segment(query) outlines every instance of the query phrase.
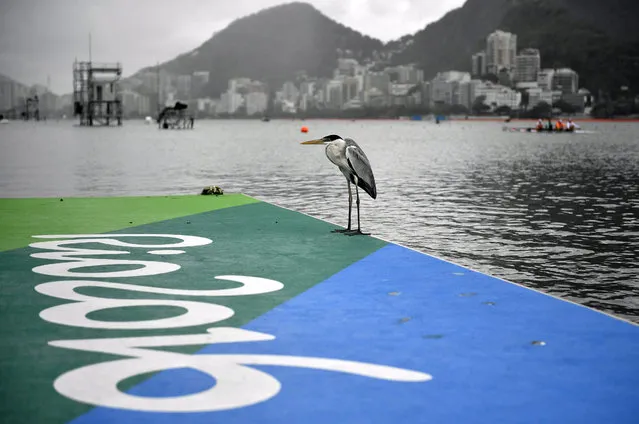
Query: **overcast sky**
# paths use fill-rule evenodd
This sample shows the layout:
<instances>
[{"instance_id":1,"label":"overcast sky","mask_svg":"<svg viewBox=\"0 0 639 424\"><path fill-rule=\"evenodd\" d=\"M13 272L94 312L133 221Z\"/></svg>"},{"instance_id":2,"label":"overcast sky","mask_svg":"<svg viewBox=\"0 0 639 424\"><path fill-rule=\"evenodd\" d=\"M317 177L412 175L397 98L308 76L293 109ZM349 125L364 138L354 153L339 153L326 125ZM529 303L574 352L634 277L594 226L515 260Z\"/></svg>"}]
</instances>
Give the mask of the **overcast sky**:
<instances>
[{"instance_id":1,"label":"overcast sky","mask_svg":"<svg viewBox=\"0 0 639 424\"><path fill-rule=\"evenodd\" d=\"M125 76L133 74L142 67L165 61L196 47L234 20L267 7L290 2L285 0L23 0L0 0L0 73L29 85L37 83L46 85L48 75L51 80L51 89L58 94L72 92L72 63L75 57L84 60L88 59L88 32L92 34L92 60L107 62L123 62ZM306 0L329 17L365 34L387 41L418 31L428 23L438 19L451 9L461 6L466 0Z\"/></svg>"}]
</instances>

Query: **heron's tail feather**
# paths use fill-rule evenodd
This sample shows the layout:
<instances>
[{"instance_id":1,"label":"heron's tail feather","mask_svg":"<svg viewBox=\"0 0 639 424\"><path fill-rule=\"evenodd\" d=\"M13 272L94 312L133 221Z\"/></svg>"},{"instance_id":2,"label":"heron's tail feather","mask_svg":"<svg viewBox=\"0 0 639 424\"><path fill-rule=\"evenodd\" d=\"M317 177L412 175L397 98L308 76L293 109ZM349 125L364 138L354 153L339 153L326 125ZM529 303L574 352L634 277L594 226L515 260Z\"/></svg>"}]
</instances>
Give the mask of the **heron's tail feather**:
<instances>
[{"instance_id":1,"label":"heron's tail feather","mask_svg":"<svg viewBox=\"0 0 639 424\"><path fill-rule=\"evenodd\" d=\"M360 179L357 180L357 185L365 191L371 198L376 199L377 195L376 188L376 186L373 182L373 185L370 185L360 178Z\"/></svg>"}]
</instances>

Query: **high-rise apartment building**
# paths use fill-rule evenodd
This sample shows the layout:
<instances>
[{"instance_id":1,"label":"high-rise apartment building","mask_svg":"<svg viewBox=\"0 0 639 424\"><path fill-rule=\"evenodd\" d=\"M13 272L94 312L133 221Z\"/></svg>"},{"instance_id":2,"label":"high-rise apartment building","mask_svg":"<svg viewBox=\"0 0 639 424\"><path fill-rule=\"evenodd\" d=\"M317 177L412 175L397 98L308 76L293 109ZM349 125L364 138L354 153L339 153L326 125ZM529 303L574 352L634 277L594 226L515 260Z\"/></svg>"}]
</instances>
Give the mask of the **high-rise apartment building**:
<instances>
[{"instance_id":1,"label":"high-rise apartment building","mask_svg":"<svg viewBox=\"0 0 639 424\"><path fill-rule=\"evenodd\" d=\"M515 68L515 64L517 48L517 35L499 30L498 30L487 36L486 59L487 71L494 74L498 74L500 70L505 69L509 72L513 72Z\"/></svg>"},{"instance_id":2,"label":"high-rise apartment building","mask_svg":"<svg viewBox=\"0 0 639 424\"><path fill-rule=\"evenodd\" d=\"M487 73L487 69L486 54L485 52L478 52L472 56L472 76L479 76L483 75Z\"/></svg>"},{"instance_id":3,"label":"high-rise apartment building","mask_svg":"<svg viewBox=\"0 0 639 424\"><path fill-rule=\"evenodd\" d=\"M523 50L516 56L515 79L518 82L537 82L541 64L540 53L538 49L528 48Z\"/></svg>"},{"instance_id":4,"label":"high-rise apartment building","mask_svg":"<svg viewBox=\"0 0 639 424\"><path fill-rule=\"evenodd\" d=\"M552 80L552 90L560 91L564 94L570 94L578 92L578 74L574 70L567 68L555 70Z\"/></svg>"}]
</instances>

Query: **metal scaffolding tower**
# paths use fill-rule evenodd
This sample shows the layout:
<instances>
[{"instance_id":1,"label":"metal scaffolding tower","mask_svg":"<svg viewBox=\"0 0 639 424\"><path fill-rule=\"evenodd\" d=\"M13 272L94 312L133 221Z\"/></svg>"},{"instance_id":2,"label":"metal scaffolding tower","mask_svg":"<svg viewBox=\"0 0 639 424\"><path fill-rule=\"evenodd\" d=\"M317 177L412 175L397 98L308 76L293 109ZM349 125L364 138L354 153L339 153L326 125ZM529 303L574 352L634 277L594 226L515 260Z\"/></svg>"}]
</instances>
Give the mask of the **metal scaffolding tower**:
<instances>
[{"instance_id":1,"label":"metal scaffolding tower","mask_svg":"<svg viewBox=\"0 0 639 424\"><path fill-rule=\"evenodd\" d=\"M81 126L108 126L113 124L122 125L122 98L119 83L122 73L122 67L120 63L114 64L100 64L89 61L80 62L76 61L73 68L74 100L74 116L79 116Z\"/></svg>"},{"instance_id":2,"label":"metal scaffolding tower","mask_svg":"<svg viewBox=\"0 0 639 424\"><path fill-rule=\"evenodd\" d=\"M22 115L24 120L33 120L40 121L39 99L37 95L33 95L35 96L25 99L25 104L24 111Z\"/></svg>"}]
</instances>

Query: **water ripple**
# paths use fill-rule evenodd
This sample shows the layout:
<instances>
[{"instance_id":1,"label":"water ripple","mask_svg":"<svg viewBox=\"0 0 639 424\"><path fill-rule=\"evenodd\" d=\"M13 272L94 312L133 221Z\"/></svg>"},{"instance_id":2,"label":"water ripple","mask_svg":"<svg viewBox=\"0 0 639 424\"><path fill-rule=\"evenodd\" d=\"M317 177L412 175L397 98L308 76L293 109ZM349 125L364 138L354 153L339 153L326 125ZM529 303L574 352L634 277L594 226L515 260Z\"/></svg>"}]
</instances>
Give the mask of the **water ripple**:
<instances>
[{"instance_id":1,"label":"water ripple","mask_svg":"<svg viewBox=\"0 0 639 424\"><path fill-rule=\"evenodd\" d=\"M376 235L460 264L639 322L639 141L634 124L598 125L599 134L554 136L550 135L503 133L497 123L447 123L437 126L424 122L362 122L314 121L306 123L314 136L336 133L354 137L364 148L373 165L378 184L378 199L374 201L362 193L362 225ZM130 121L123 128L91 130L72 128L66 123L34 125L18 123L2 127L0 141L0 197L95 195L145 195L175 193L198 193L204 185L217 184L229 192L241 192L336 223L346 224L347 201L345 180L326 159L321 146L300 146L299 121L250 122L240 121L196 122L196 131L182 132L162 131Z\"/></svg>"}]
</instances>

